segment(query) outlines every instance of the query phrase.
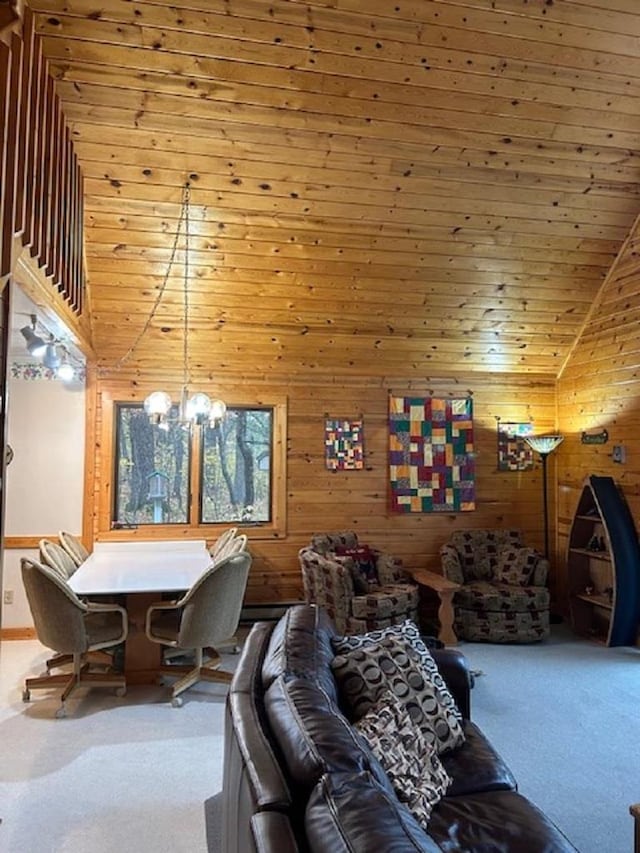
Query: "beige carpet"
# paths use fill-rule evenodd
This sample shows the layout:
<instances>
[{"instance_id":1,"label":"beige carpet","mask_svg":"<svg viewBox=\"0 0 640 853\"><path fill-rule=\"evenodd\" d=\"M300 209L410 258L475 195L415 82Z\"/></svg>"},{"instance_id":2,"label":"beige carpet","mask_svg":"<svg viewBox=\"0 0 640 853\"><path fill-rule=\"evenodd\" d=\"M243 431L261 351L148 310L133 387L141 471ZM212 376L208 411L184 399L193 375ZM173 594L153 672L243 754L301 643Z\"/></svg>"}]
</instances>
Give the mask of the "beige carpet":
<instances>
[{"instance_id":1,"label":"beige carpet","mask_svg":"<svg viewBox=\"0 0 640 853\"><path fill-rule=\"evenodd\" d=\"M53 717L59 703L54 692L37 691L28 705L21 701L22 677L42 671L46 653L37 641L13 641L0 643L0 739L2 759L0 763L0 851L8 853L164 853L208 853L204 803L221 789L225 686L209 683L187 692L182 709L171 708L162 686L131 687L126 697L118 699L109 688L83 691L69 701L69 718L58 720ZM237 655L224 655L225 666L231 668L237 661Z\"/></svg>"}]
</instances>

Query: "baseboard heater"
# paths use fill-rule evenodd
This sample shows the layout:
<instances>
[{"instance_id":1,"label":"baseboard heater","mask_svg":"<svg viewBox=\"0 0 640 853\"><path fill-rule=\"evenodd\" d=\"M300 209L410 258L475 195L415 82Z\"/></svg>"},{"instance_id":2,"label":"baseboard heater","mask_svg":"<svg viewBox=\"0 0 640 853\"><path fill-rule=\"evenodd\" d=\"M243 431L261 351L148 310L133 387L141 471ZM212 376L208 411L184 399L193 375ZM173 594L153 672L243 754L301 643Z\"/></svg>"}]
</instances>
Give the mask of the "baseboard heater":
<instances>
[{"instance_id":1,"label":"baseboard heater","mask_svg":"<svg viewBox=\"0 0 640 853\"><path fill-rule=\"evenodd\" d=\"M290 607L304 602L293 600L273 603L247 604L242 609L240 619L241 623L253 623L259 621L277 621L286 611Z\"/></svg>"}]
</instances>

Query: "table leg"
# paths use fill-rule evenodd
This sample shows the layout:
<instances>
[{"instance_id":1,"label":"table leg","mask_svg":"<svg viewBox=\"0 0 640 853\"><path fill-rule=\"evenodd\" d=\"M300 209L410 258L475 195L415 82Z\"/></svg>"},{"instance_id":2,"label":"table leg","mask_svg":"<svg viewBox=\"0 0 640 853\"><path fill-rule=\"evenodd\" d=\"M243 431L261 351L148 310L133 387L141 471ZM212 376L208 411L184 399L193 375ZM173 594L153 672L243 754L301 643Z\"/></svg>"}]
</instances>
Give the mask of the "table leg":
<instances>
[{"instance_id":1,"label":"table leg","mask_svg":"<svg viewBox=\"0 0 640 853\"><path fill-rule=\"evenodd\" d=\"M153 684L157 682L159 669L161 664L162 647L158 644L151 642L146 635L145 630L146 613L149 606L158 600L158 593L132 593L127 595L126 606L129 622L129 631L125 646L125 673L127 684Z\"/></svg>"},{"instance_id":2,"label":"table leg","mask_svg":"<svg viewBox=\"0 0 640 853\"><path fill-rule=\"evenodd\" d=\"M438 616L440 623L439 639L446 645L457 645L457 637L455 633L453 625L454 619L453 600L454 590L439 590L438 593L440 601Z\"/></svg>"}]
</instances>

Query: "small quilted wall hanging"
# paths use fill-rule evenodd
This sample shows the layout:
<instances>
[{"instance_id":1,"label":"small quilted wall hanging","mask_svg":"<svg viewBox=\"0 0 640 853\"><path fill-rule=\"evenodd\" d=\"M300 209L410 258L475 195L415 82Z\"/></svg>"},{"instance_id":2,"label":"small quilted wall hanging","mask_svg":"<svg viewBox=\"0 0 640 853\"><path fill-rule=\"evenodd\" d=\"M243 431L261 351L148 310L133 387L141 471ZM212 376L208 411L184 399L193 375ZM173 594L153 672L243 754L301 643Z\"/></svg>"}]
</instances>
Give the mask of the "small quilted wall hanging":
<instances>
[{"instance_id":1,"label":"small quilted wall hanging","mask_svg":"<svg viewBox=\"0 0 640 853\"><path fill-rule=\"evenodd\" d=\"M391 511L405 513L416 513L470 511L475 509L475 481L472 398L398 397L389 395L389 446Z\"/></svg>"},{"instance_id":2,"label":"small quilted wall hanging","mask_svg":"<svg viewBox=\"0 0 640 853\"><path fill-rule=\"evenodd\" d=\"M532 469L534 465L533 450L525 440L525 436L532 434L532 426L531 422L503 423L498 420L497 431L497 445L498 471L523 471Z\"/></svg>"},{"instance_id":3,"label":"small quilted wall hanging","mask_svg":"<svg viewBox=\"0 0 640 853\"><path fill-rule=\"evenodd\" d=\"M333 471L344 470L360 470L364 468L363 425L363 419L341 419L325 418L325 454L326 468Z\"/></svg>"}]
</instances>

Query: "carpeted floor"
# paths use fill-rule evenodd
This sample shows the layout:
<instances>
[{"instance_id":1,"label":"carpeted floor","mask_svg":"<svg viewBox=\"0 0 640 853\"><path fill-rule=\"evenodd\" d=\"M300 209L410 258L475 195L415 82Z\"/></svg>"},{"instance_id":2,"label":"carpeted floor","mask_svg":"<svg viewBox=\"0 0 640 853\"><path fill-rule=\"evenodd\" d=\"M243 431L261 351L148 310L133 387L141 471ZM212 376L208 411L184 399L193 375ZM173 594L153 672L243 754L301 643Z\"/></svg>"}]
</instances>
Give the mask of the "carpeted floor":
<instances>
[{"instance_id":1,"label":"carpeted floor","mask_svg":"<svg viewBox=\"0 0 640 853\"><path fill-rule=\"evenodd\" d=\"M538 805L565 833L581 853L630 853L633 848L633 821L628 811L629 805L640 800L640 648L610 648L575 638L564 624L553 628L553 638L545 643L519 647L469 643L460 645L472 668L484 671L476 680L472 696L472 716L505 759L518 779L520 791Z\"/></svg>"}]
</instances>

